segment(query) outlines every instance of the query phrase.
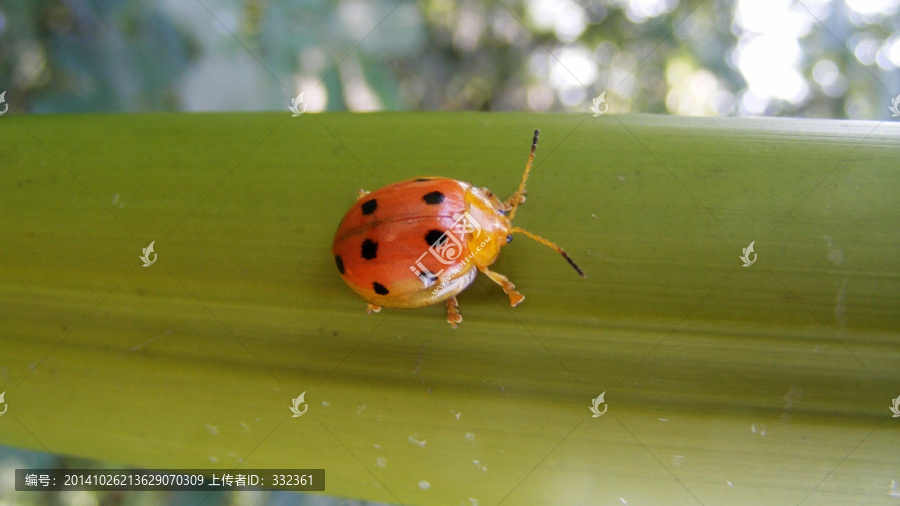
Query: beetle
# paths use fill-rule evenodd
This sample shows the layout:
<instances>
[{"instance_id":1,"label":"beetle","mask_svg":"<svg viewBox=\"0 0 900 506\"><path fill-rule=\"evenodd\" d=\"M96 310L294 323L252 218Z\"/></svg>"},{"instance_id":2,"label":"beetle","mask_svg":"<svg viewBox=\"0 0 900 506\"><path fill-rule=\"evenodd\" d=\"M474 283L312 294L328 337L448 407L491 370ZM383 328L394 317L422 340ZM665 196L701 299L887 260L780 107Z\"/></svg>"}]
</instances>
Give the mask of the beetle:
<instances>
[{"instance_id":1,"label":"beetle","mask_svg":"<svg viewBox=\"0 0 900 506\"><path fill-rule=\"evenodd\" d=\"M554 249L563 256L579 275L586 276L562 248L550 241L511 224L519 205L525 201L525 186L534 161L540 131L535 129L528 162L517 190L507 201L501 201L489 190L460 180L438 177L421 177L392 184L371 192L360 190L357 201L345 214L334 237L332 251L337 268L342 278L367 304L367 313L378 312L383 308L415 308L446 302L448 321L454 329L462 320L456 296L472 283L479 271L501 286L514 308L525 299L507 277L488 268L499 256L501 247L512 241L514 233L524 235Z\"/></svg>"}]
</instances>

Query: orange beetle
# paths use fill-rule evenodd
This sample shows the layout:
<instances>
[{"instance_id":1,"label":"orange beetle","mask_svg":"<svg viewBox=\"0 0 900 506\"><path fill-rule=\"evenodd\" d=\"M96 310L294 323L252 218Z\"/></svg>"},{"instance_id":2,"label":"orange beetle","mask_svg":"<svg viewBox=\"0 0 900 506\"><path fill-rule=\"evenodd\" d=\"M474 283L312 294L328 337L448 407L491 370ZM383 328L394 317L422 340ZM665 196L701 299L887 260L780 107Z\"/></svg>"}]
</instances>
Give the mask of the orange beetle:
<instances>
[{"instance_id":1,"label":"orange beetle","mask_svg":"<svg viewBox=\"0 0 900 506\"><path fill-rule=\"evenodd\" d=\"M334 239L332 249L337 267L343 279L368 305L367 312L379 312L382 307L399 308L417 308L446 301L448 321L454 329L462 320L456 296L473 282L478 270L500 285L509 297L511 306L517 306L524 298L504 275L488 270L500 255L500 248L512 240L512 233L519 233L557 250L583 278L583 272L558 245L511 224L519 204L525 201L525 186L534 158L540 130L535 130L529 158L518 190L504 203L486 188L476 187L467 182L447 178L427 177L412 179L386 186L372 192L360 190L358 200L343 217Z\"/></svg>"}]
</instances>

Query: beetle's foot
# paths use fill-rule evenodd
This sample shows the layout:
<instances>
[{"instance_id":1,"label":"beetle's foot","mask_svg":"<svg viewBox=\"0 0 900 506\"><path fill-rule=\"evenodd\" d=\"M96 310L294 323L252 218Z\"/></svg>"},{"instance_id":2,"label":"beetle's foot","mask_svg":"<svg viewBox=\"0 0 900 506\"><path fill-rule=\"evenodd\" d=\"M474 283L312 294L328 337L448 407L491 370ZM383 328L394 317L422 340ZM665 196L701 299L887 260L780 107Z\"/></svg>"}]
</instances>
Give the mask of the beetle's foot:
<instances>
[{"instance_id":1,"label":"beetle's foot","mask_svg":"<svg viewBox=\"0 0 900 506\"><path fill-rule=\"evenodd\" d=\"M450 324L453 329L457 328L459 323L462 321L462 317L458 309L458 302L455 296L447 300L447 320Z\"/></svg>"},{"instance_id":2,"label":"beetle's foot","mask_svg":"<svg viewBox=\"0 0 900 506\"><path fill-rule=\"evenodd\" d=\"M367 303L367 311L366 309L367 314L376 313L380 312L383 306L379 306L375 305L369 303L368 305Z\"/></svg>"},{"instance_id":3,"label":"beetle's foot","mask_svg":"<svg viewBox=\"0 0 900 506\"><path fill-rule=\"evenodd\" d=\"M521 303L525 298L522 294L514 289L511 289L505 293L507 293L510 299L510 303L511 307L514 307Z\"/></svg>"}]
</instances>

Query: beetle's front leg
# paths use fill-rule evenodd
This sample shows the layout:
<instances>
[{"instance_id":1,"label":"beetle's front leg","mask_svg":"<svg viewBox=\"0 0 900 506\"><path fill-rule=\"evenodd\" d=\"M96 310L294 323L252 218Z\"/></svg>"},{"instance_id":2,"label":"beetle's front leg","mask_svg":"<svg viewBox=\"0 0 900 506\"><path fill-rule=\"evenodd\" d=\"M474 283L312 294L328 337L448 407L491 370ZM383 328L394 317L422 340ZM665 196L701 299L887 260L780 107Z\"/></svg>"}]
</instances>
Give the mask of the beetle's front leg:
<instances>
[{"instance_id":1,"label":"beetle's front leg","mask_svg":"<svg viewBox=\"0 0 900 506\"><path fill-rule=\"evenodd\" d=\"M526 200L525 196L527 192L523 190L521 194L517 193L510 197L507 201L503 202L504 210L508 211L517 205L525 202Z\"/></svg>"}]
</instances>

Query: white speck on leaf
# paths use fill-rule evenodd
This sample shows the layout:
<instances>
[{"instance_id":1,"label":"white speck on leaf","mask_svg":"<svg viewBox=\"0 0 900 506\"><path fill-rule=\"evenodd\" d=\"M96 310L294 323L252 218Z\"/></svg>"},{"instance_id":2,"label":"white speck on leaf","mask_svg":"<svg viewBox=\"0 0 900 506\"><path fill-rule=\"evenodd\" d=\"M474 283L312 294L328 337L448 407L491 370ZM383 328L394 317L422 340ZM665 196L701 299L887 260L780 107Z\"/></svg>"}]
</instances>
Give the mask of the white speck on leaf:
<instances>
[{"instance_id":1,"label":"white speck on leaf","mask_svg":"<svg viewBox=\"0 0 900 506\"><path fill-rule=\"evenodd\" d=\"M378 456L376 460L376 465L377 463L378 467L382 468L386 467L386 458L382 456Z\"/></svg>"},{"instance_id":2,"label":"white speck on leaf","mask_svg":"<svg viewBox=\"0 0 900 506\"><path fill-rule=\"evenodd\" d=\"M218 427L210 424L206 424L206 427L210 435L218 435Z\"/></svg>"},{"instance_id":3,"label":"white speck on leaf","mask_svg":"<svg viewBox=\"0 0 900 506\"><path fill-rule=\"evenodd\" d=\"M324 407L329 407L330 405L331 404L327 401L322 401L321 405Z\"/></svg>"},{"instance_id":4,"label":"white speck on leaf","mask_svg":"<svg viewBox=\"0 0 900 506\"><path fill-rule=\"evenodd\" d=\"M428 481L422 480L418 483L419 487L423 490L428 490L426 489L430 488L430 484Z\"/></svg>"},{"instance_id":5,"label":"white speck on leaf","mask_svg":"<svg viewBox=\"0 0 900 506\"><path fill-rule=\"evenodd\" d=\"M796 402L797 402L801 399L803 391L795 387L791 387L789 391L782 397L785 403L784 409L786 410L792 408Z\"/></svg>"},{"instance_id":6,"label":"white speck on leaf","mask_svg":"<svg viewBox=\"0 0 900 506\"><path fill-rule=\"evenodd\" d=\"M423 447L426 445L427 441L425 440L419 440L417 435L414 434L409 436L409 441L413 444Z\"/></svg>"},{"instance_id":7,"label":"white speck on leaf","mask_svg":"<svg viewBox=\"0 0 900 506\"><path fill-rule=\"evenodd\" d=\"M842 328L846 327L847 292L847 278L845 277L842 282L841 286L838 290L835 297L835 307L834 311L835 315L835 322Z\"/></svg>"},{"instance_id":8,"label":"white speck on leaf","mask_svg":"<svg viewBox=\"0 0 900 506\"><path fill-rule=\"evenodd\" d=\"M835 247L834 242L830 236L824 234L823 238L827 244L828 253L826 257L827 260L833 263L836 267L840 267L844 261L844 253L842 248Z\"/></svg>"},{"instance_id":9,"label":"white speck on leaf","mask_svg":"<svg viewBox=\"0 0 900 506\"><path fill-rule=\"evenodd\" d=\"M476 436L472 433L467 433L465 436L466 439L470 441L474 441L475 437Z\"/></svg>"}]
</instances>

